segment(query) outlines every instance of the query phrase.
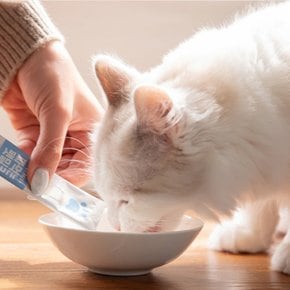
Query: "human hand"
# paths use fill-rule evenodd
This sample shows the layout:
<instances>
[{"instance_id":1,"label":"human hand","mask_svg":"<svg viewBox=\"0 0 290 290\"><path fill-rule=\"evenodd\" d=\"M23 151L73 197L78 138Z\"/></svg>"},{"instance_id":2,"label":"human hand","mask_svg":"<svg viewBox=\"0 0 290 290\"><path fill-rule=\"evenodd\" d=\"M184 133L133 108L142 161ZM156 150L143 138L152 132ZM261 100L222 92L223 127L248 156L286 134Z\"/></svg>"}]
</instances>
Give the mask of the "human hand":
<instances>
[{"instance_id":1,"label":"human hand","mask_svg":"<svg viewBox=\"0 0 290 290\"><path fill-rule=\"evenodd\" d=\"M81 77L70 56L61 42L54 41L35 51L22 66L12 84L2 100L2 106L7 113L13 126L17 130L20 148L31 156L28 171L28 180L34 193L41 193L47 186L51 175L55 172L77 185L84 185L89 175L87 171L90 163L89 152L89 135L93 126L101 117L103 111L100 105Z\"/></svg>"}]
</instances>

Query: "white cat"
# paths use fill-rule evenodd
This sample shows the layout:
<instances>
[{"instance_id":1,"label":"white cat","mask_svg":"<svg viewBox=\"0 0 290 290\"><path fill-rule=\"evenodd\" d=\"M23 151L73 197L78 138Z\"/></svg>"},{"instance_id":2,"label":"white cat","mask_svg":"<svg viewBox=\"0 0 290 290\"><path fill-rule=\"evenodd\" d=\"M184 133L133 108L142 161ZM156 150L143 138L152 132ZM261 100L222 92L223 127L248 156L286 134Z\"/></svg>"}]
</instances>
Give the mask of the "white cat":
<instances>
[{"instance_id":1,"label":"white cat","mask_svg":"<svg viewBox=\"0 0 290 290\"><path fill-rule=\"evenodd\" d=\"M221 223L210 238L210 246L215 249L233 252L260 252L268 249L279 218L279 206L290 208L290 3L283 3L268 7L237 20L229 26L218 29L205 29L199 32L168 54L160 65L145 73L141 73L117 60L107 56L96 56L95 65L97 78L109 102L106 114L93 137L95 162L94 169L96 188L108 205L111 222L117 228L123 231L158 231L174 227L185 210L193 210L203 216L219 217L237 210L232 219ZM273 269L290 274L290 229L271 257Z\"/></svg>"}]
</instances>

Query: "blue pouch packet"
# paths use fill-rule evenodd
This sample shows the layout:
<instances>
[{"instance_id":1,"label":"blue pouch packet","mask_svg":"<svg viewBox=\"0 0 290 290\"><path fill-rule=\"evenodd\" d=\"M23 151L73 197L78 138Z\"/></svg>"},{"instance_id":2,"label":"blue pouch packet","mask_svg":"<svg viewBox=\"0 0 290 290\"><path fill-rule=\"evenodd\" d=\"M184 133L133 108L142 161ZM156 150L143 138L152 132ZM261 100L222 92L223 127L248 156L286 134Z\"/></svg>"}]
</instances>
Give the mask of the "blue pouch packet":
<instances>
[{"instance_id":1,"label":"blue pouch packet","mask_svg":"<svg viewBox=\"0 0 290 290\"><path fill-rule=\"evenodd\" d=\"M26 177L27 167L28 169L29 156L12 143L0 135L0 176L28 194L48 208L56 212L59 212L84 229L91 230L96 230L99 221L105 209L105 203L99 199L75 186L58 175L54 174L46 191L39 195L34 195L31 191Z\"/></svg>"}]
</instances>

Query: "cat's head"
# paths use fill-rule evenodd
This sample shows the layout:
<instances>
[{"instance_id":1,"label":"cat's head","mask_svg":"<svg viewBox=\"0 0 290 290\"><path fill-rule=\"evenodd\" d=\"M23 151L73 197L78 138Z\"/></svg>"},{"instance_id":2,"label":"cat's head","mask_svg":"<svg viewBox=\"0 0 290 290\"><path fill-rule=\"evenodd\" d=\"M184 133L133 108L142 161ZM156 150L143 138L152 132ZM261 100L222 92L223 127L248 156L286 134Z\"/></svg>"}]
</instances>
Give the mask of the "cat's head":
<instances>
[{"instance_id":1,"label":"cat's head","mask_svg":"<svg viewBox=\"0 0 290 290\"><path fill-rule=\"evenodd\" d=\"M95 61L95 68L98 81L107 98L107 111L102 121L98 126L93 136L94 150L94 171L96 187L98 192L108 205L108 216L114 227L124 231L131 231L135 232L164 230L173 228L178 224L183 213L188 208L189 198L188 188L198 188L204 166L198 164L202 154L197 146L195 153L187 142L186 121L187 116L183 105L177 101L173 102L172 94L182 97L182 92L147 83L143 76L134 69L108 56L98 56ZM190 159L193 155L196 161L196 166L192 169ZM189 170L192 174L188 175Z\"/></svg>"}]
</instances>

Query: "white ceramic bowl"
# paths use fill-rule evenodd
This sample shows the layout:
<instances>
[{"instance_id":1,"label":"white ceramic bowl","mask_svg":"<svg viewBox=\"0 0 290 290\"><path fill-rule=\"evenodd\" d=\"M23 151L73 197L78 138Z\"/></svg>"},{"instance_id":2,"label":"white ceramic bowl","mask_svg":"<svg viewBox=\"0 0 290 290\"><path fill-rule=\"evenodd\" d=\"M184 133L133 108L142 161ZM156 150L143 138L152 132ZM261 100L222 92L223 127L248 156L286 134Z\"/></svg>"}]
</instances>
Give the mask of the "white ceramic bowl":
<instances>
[{"instance_id":1,"label":"white ceramic bowl","mask_svg":"<svg viewBox=\"0 0 290 290\"><path fill-rule=\"evenodd\" d=\"M101 274L122 276L141 275L150 272L152 269L168 263L181 255L192 242L198 234L203 226L203 224L200 220L185 216L177 229L169 232L151 233L134 233L112 232L108 225L100 225L99 231L93 231L78 229L76 225L71 224L66 218L59 214L55 213L50 213L40 217L39 221L44 227L55 246L67 257L73 261L87 267L90 271Z\"/></svg>"}]
</instances>

